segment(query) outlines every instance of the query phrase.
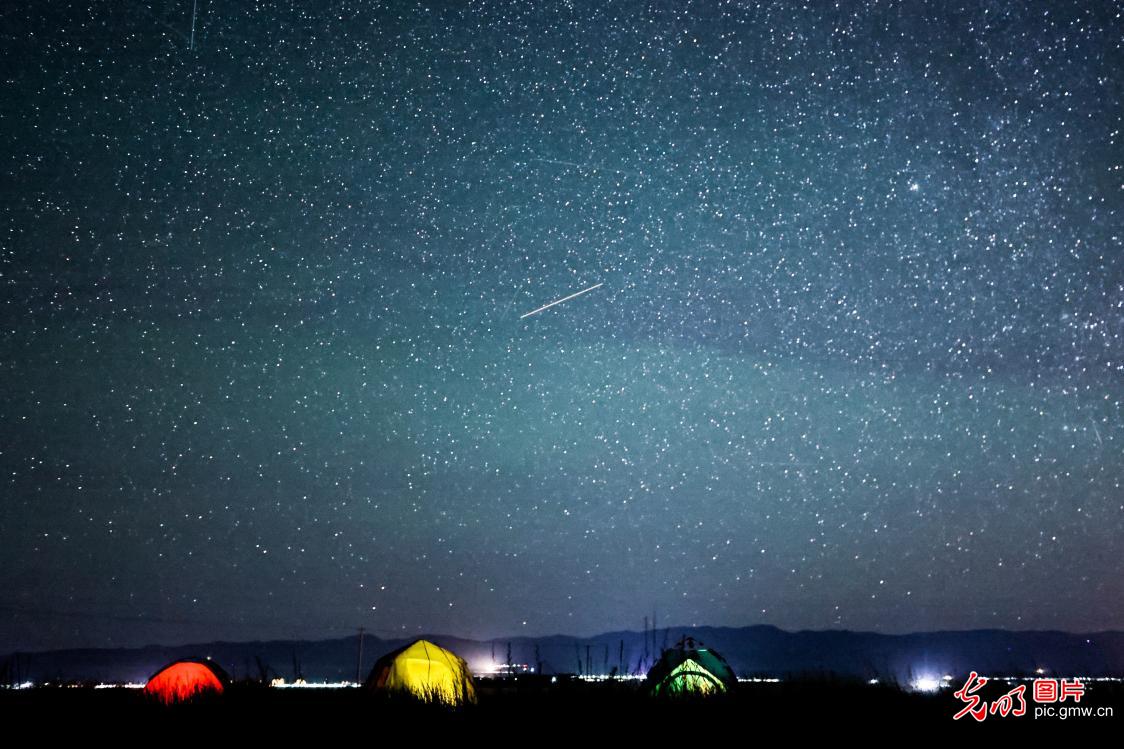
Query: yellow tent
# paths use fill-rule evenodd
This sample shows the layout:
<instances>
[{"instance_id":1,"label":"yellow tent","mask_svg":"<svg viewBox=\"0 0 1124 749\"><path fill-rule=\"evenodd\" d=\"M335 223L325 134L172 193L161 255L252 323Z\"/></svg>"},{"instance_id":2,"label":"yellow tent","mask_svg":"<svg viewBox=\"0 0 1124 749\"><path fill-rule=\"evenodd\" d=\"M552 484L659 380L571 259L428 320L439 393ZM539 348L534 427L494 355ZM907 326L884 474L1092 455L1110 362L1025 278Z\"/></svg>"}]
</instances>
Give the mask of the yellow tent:
<instances>
[{"instance_id":1,"label":"yellow tent","mask_svg":"<svg viewBox=\"0 0 1124 749\"><path fill-rule=\"evenodd\" d=\"M377 661L367 681L367 685L379 689L409 692L424 700L456 705L477 701L471 674L465 661L453 653L425 640L418 640L408 645L385 655Z\"/></svg>"}]
</instances>

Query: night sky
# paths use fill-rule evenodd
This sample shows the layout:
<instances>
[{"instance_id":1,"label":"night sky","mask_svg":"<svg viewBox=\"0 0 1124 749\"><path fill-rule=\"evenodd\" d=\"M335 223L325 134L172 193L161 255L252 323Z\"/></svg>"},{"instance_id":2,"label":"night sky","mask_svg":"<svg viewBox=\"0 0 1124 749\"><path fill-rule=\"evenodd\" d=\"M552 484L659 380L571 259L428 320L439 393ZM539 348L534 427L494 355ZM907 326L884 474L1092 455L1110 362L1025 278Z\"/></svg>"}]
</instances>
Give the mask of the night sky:
<instances>
[{"instance_id":1,"label":"night sky","mask_svg":"<svg viewBox=\"0 0 1124 749\"><path fill-rule=\"evenodd\" d=\"M926 2L808 3L629 2L197 2L178 2L8 3L0 13L0 421L0 649L212 640L432 632L481 637L639 629L655 609L660 623L867 629L886 632L985 627L1093 630L1124 627L1124 20L1119 3ZM596 284L602 286L531 316L525 313Z\"/></svg>"}]
</instances>

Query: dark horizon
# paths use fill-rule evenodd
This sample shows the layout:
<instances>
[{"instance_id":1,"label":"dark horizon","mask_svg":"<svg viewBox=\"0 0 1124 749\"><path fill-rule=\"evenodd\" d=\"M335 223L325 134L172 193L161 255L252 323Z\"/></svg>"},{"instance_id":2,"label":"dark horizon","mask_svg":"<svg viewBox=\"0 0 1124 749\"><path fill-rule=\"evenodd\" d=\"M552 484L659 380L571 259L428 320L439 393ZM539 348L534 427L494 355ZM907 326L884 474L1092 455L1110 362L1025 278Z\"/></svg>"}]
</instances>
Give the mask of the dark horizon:
<instances>
[{"instance_id":1,"label":"dark horizon","mask_svg":"<svg viewBox=\"0 0 1124 749\"><path fill-rule=\"evenodd\" d=\"M654 606L666 621L891 632L992 628L1085 632L1124 629L1124 21L1112 4L912 1L889 3L479 2L437 9L413 2L137 3L32 3L4 11L0 164L0 650L174 638L309 635L343 622L375 631L582 633L637 627Z\"/></svg>"},{"instance_id":2,"label":"dark horizon","mask_svg":"<svg viewBox=\"0 0 1124 749\"><path fill-rule=\"evenodd\" d=\"M665 633L677 633L698 630L728 630L735 631L765 629L793 635L814 634L838 634L885 637L893 638L938 635L959 635L989 633L1003 633L1015 635L1035 634L1077 636L1102 635L1124 635L1124 629L1108 629L1093 631L1076 631L1041 629L1012 629L987 627L963 629L887 632L830 627L818 629L788 629L769 624L725 625L661 625L654 630L648 629L649 635L661 636ZM135 650L153 648L175 649L216 644L235 645L262 643L355 641L359 635L357 626L347 634L329 634L322 636L298 637L251 637L244 639L204 638L170 642L148 642L117 645L72 645L58 648L40 649L0 649L0 656L29 655L77 650ZM483 644L557 639L578 640L593 640L624 635L643 636L644 629L616 629L580 634L553 632L542 634L519 634L484 637L469 636L456 633L420 630L409 632L386 630L372 631L364 628L363 636L373 641L386 642L412 641L418 639L457 640L470 641Z\"/></svg>"},{"instance_id":3,"label":"dark horizon","mask_svg":"<svg viewBox=\"0 0 1124 749\"><path fill-rule=\"evenodd\" d=\"M479 640L429 633L421 637L462 657L474 674L499 674L504 663L533 665L537 674L607 675L615 672L641 678L661 656L687 641L719 654L739 676L792 680L823 679L826 673L837 684L849 680L885 680L910 686L918 679L966 678L970 671L1013 677L1050 673L1124 680L1124 632L1084 634L990 630L889 635L847 631L787 632L768 625L739 628L662 628L656 631L608 632L586 638L565 636ZM78 649L14 654L0 658L0 666L10 679L46 683L139 683L171 662L186 659L204 659L219 664L231 677L255 682L276 677L305 679L310 683L353 681L382 656L420 639L418 635L383 639L366 635L361 651L356 634L335 639L197 643L120 649Z\"/></svg>"},{"instance_id":4,"label":"dark horizon","mask_svg":"<svg viewBox=\"0 0 1124 749\"><path fill-rule=\"evenodd\" d=\"M178 626L202 627L215 626L214 622L190 622L132 617L112 617L117 623L142 625L160 633L164 640L129 639L98 642L87 639L80 629L71 630L69 635L53 633L48 641L66 641L66 645L45 647L4 647L0 640L0 655L19 653L31 654L75 650L125 650L150 648L178 648L218 643L229 644L243 644L257 642L319 642L353 640L358 636L359 627L337 626L318 631L309 629L307 634L299 634L295 629L290 636L276 629L277 636L256 636L251 633L241 637L206 636L204 629L198 636L176 635ZM807 634L842 634L899 637L938 635L958 635L997 632L1019 635L1034 634L1057 634L1077 636L1109 635L1124 635L1124 629L1069 630L1050 628L965 627L944 629L887 631L841 627L788 628L766 623L729 624L683 623L666 624L660 621L654 629L648 619L648 633L661 633L701 629L734 630L768 629L794 635ZM521 633L482 635L451 631L428 630L420 627L409 631L363 627L364 636L385 642L423 638L453 639L486 643L492 642L565 638L584 640L623 635L643 635L643 625L639 627L624 627L585 632L550 631L538 633ZM72 614L65 618L80 619L82 615Z\"/></svg>"}]
</instances>

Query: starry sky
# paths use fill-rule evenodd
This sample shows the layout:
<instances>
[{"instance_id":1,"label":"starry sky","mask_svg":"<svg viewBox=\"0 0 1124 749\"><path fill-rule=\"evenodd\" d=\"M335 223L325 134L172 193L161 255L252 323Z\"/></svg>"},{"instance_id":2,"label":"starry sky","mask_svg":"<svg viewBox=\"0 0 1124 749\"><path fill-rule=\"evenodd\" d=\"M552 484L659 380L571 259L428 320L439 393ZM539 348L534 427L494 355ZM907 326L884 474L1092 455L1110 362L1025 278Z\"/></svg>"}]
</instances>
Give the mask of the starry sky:
<instances>
[{"instance_id":1,"label":"starry sky","mask_svg":"<svg viewBox=\"0 0 1124 749\"><path fill-rule=\"evenodd\" d=\"M229 639L435 632L480 637L638 629L655 611L660 623L909 631L975 627L1124 629L1124 19L1118 3L1094 2L217 2L184 0L108 2L8 3L0 13L0 314L0 648L15 649ZM527 317L529 311L600 283L587 293Z\"/></svg>"}]
</instances>

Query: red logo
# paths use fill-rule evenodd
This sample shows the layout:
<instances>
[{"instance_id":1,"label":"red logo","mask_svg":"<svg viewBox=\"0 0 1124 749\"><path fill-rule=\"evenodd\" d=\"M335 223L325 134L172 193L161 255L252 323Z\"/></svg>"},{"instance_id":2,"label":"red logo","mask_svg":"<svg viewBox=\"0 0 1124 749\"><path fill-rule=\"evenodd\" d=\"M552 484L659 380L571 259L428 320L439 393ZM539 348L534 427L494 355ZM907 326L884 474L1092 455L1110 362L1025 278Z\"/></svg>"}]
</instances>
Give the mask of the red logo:
<instances>
[{"instance_id":1,"label":"red logo","mask_svg":"<svg viewBox=\"0 0 1124 749\"><path fill-rule=\"evenodd\" d=\"M978 692L990 681L987 677L981 677L973 670L966 683L953 694L966 705L952 717L955 721L969 715L980 723L989 715L997 715L1001 717L1026 715L1027 710L1026 696L1027 685L1023 684L1012 689L989 704ZM1064 702L1071 697L1074 703L1079 703L1086 690L1080 679L1052 679L1038 678L1033 681L1032 694L1034 702L1042 704Z\"/></svg>"}]
</instances>

